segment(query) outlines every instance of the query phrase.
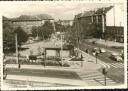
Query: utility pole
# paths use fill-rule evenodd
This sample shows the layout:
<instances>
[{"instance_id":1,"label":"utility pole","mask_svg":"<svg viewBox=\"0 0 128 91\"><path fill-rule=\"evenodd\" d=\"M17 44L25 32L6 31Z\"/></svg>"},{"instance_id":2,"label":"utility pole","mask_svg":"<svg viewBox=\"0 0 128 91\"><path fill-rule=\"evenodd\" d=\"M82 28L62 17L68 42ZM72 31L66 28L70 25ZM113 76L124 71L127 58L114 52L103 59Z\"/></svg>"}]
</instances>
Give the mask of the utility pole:
<instances>
[{"instance_id":1,"label":"utility pole","mask_svg":"<svg viewBox=\"0 0 128 91\"><path fill-rule=\"evenodd\" d=\"M44 68L46 65L46 49L45 47L44 56Z\"/></svg>"},{"instance_id":2,"label":"utility pole","mask_svg":"<svg viewBox=\"0 0 128 91\"><path fill-rule=\"evenodd\" d=\"M79 44L79 34L78 32L79 28L79 24L78 26L79 21L77 17L76 23L76 27L77 37L77 43L76 41L77 45L77 56L78 56Z\"/></svg>"},{"instance_id":3,"label":"utility pole","mask_svg":"<svg viewBox=\"0 0 128 91\"><path fill-rule=\"evenodd\" d=\"M61 32L61 66L63 66L63 52L62 54L63 50L63 36Z\"/></svg>"},{"instance_id":4,"label":"utility pole","mask_svg":"<svg viewBox=\"0 0 128 91\"><path fill-rule=\"evenodd\" d=\"M79 25L79 21L78 19L77 25L78 29L77 27L77 36L78 40L77 38L78 46L78 50L79 48L79 29L80 29Z\"/></svg>"},{"instance_id":5,"label":"utility pole","mask_svg":"<svg viewBox=\"0 0 128 91\"><path fill-rule=\"evenodd\" d=\"M105 9L103 8L102 21L102 37L103 37L105 41L105 45L107 48L107 43L106 45L107 42L107 38L106 40L107 35L106 37L105 26L105 11L104 13Z\"/></svg>"},{"instance_id":6,"label":"utility pole","mask_svg":"<svg viewBox=\"0 0 128 91\"><path fill-rule=\"evenodd\" d=\"M115 31L115 7L114 5L113 9L114 21L114 31ZM113 35L115 35L115 39L114 39L116 42L116 34ZM114 33L115 33L115 32L114 32Z\"/></svg>"},{"instance_id":7,"label":"utility pole","mask_svg":"<svg viewBox=\"0 0 128 91\"><path fill-rule=\"evenodd\" d=\"M18 65L19 70L20 68L19 57L18 46L17 33L15 33L15 41L16 45L15 43L16 47L16 61Z\"/></svg>"},{"instance_id":8,"label":"utility pole","mask_svg":"<svg viewBox=\"0 0 128 91\"><path fill-rule=\"evenodd\" d=\"M78 37L77 41L78 45L78 49L79 51L80 46L80 36L81 30L80 23L79 19L76 20L79 20L75 23L77 23L77 39ZM83 67L83 57L81 53L81 67ZM78 51L77 51L77 52L78 52Z\"/></svg>"},{"instance_id":9,"label":"utility pole","mask_svg":"<svg viewBox=\"0 0 128 91\"><path fill-rule=\"evenodd\" d=\"M102 34L103 32L102 37L106 38L105 37L104 35L105 29L105 19L104 8L103 8L102 21Z\"/></svg>"}]
</instances>

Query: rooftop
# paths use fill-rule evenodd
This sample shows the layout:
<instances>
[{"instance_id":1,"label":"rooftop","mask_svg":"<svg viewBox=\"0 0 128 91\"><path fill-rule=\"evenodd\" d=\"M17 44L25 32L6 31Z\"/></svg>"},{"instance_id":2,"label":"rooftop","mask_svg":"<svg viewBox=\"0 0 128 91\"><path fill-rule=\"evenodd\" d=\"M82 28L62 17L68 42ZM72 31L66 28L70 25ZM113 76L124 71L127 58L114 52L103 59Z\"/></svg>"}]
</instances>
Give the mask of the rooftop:
<instances>
[{"instance_id":1,"label":"rooftop","mask_svg":"<svg viewBox=\"0 0 128 91\"><path fill-rule=\"evenodd\" d=\"M3 20L7 20L16 21L33 21L38 20L36 21L43 20L53 20L53 17L47 14L41 14L37 15L22 15L16 18L8 18L4 16L3 15Z\"/></svg>"},{"instance_id":2,"label":"rooftop","mask_svg":"<svg viewBox=\"0 0 128 91\"><path fill-rule=\"evenodd\" d=\"M88 11L83 12L85 13L81 13L77 14L75 18L86 17L96 15L100 15L104 13L106 13L115 6L110 6L108 7L98 8L94 10Z\"/></svg>"}]
</instances>

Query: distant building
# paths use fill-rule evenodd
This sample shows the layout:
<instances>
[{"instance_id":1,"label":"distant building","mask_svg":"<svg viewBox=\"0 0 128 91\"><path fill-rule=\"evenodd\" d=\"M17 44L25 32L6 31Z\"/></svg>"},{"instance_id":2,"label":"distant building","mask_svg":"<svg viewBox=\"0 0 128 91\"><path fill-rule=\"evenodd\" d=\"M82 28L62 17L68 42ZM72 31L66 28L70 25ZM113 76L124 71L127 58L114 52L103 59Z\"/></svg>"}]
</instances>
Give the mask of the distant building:
<instances>
[{"instance_id":1,"label":"distant building","mask_svg":"<svg viewBox=\"0 0 128 91\"><path fill-rule=\"evenodd\" d=\"M61 25L68 26L68 25L72 26L73 24L73 20L59 20L59 22Z\"/></svg>"},{"instance_id":2,"label":"distant building","mask_svg":"<svg viewBox=\"0 0 128 91\"><path fill-rule=\"evenodd\" d=\"M13 23L14 29L15 27L19 27L19 26L23 28L26 33L31 34L31 30L33 26L39 26L43 25L45 21L49 21L52 22L55 20L49 15L45 14L42 14L33 16L29 15L21 15L20 17L14 18L9 18L11 19L7 18L4 17L4 21L8 21L7 20L11 21L12 25Z\"/></svg>"},{"instance_id":3,"label":"distant building","mask_svg":"<svg viewBox=\"0 0 128 91\"><path fill-rule=\"evenodd\" d=\"M124 12L121 6L116 5L116 6L105 7L96 9L91 11L87 11L83 13L81 13L75 16L74 22L74 26L75 25L80 29L78 30L83 31L85 32L85 36L92 36L94 37L107 39L115 41L122 42L124 41L124 27L123 14Z\"/></svg>"}]
</instances>

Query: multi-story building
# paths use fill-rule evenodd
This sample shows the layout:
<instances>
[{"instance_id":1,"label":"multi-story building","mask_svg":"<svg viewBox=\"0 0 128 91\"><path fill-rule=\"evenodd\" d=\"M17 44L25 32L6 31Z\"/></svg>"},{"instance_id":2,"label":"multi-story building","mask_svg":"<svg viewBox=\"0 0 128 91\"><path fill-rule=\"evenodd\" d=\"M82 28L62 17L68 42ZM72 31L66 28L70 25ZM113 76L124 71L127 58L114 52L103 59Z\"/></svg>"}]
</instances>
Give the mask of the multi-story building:
<instances>
[{"instance_id":1,"label":"multi-story building","mask_svg":"<svg viewBox=\"0 0 128 91\"><path fill-rule=\"evenodd\" d=\"M39 26L43 25L45 21L49 21L52 22L55 20L49 15L45 14L42 14L33 16L29 15L22 15L16 18L11 18L9 19L5 17L4 18L3 20L6 21L8 20L9 21L12 23L14 28L16 27L20 27L19 26L23 28L23 29L26 33L31 34L32 27L35 26Z\"/></svg>"},{"instance_id":2,"label":"multi-story building","mask_svg":"<svg viewBox=\"0 0 128 91\"><path fill-rule=\"evenodd\" d=\"M73 24L73 20L60 20L58 21L61 25L68 26L72 26Z\"/></svg>"},{"instance_id":3,"label":"multi-story building","mask_svg":"<svg viewBox=\"0 0 128 91\"><path fill-rule=\"evenodd\" d=\"M122 42L124 41L124 25L123 25L124 23L123 18L124 12L121 6L117 5L114 6L106 7L96 9L91 11L87 11L83 13L81 13L75 16L74 23L77 27L78 30L84 32L81 34L84 34L84 38L86 36L92 36L94 37L107 39L115 41Z\"/></svg>"}]
</instances>

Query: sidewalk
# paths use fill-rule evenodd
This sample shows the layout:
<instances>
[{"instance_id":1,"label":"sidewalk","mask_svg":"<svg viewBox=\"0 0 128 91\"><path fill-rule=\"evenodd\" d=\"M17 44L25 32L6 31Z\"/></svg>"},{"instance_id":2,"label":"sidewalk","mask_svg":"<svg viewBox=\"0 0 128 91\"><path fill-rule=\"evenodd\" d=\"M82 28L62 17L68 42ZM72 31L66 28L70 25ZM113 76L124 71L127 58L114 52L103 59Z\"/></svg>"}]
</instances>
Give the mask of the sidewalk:
<instances>
[{"instance_id":1,"label":"sidewalk","mask_svg":"<svg viewBox=\"0 0 128 91\"><path fill-rule=\"evenodd\" d=\"M49 69L61 71L72 71L78 74L79 76L82 80L70 79L59 78L49 77L38 77L30 76L26 76L18 75L20 76L14 75L8 75L7 77L8 81L9 79L20 80L18 79L23 80L25 80L41 82L55 83L60 84L64 84L80 86L103 86L104 82L104 75L102 74L100 69L104 67L107 68L109 68L109 65L103 62L98 59L97 63L96 65L95 59L96 61L95 57L92 56L82 51L79 52L83 54L83 57L83 67L81 64L82 62L78 61L66 61L72 66L68 67L54 66L47 66L45 67L41 65L21 65L21 69L36 69L45 70ZM119 84L115 82L109 78L107 78L107 83L109 86L113 85L114 85L114 86ZM18 68L18 65L14 64L7 64L7 68Z\"/></svg>"},{"instance_id":2,"label":"sidewalk","mask_svg":"<svg viewBox=\"0 0 128 91\"><path fill-rule=\"evenodd\" d=\"M80 54L79 52L79 57L82 53L84 58L83 59L87 61L85 62L84 60L85 64L85 68L84 66L85 69L83 69L80 71L76 73L79 74L80 77L87 82L89 86L104 86L104 75L102 73L102 68L110 69L108 68L110 68L109 64L106 63L98 59L97 60L97 65L95 61L96 59L96 58L80 50L79 49ZM107 77L106 80L107 78L106 82L107 80L107 86L112 86L121 85L121 84L116 82L110 78ZM90 63L88 64L86 66L86 63ZM100 66L99 70L98 67L98 66Z\"/></svg>"},{"instance_id":3,"label":"sidewalk","mask_svg":"<svg viewBox=\"0 0 128 91\"><path fill-rule=\"evenodd\" d=\"M79 50L80 54L79 55L80 57L82 53L83 54L84 60L89 61L90 63L90 61L94 63L96 67L96 65L101 65L100 66L100 68L103 67L101 68L105 68L109 69L110 67L108 64L102 61L97 58L97 64L96 63L96 58L88 54L81 50ZM94 66L92 67L96 68Z\"/></svg>"},{"instance_id":4,"label":"sidewalk","mask_svg":"<svg viewBox=\"0 0 128 91\"><path fill-rule=\"evenodd\" d=\"M87 86L89 85L85 82L81 80L76 80L72 79L74 80L70 79L65 79L57 78L43 77L39 77L29 76L25 76L13 75L9 75L8 74L7 79L10 79L15 78L15 79L28 82L31 81L40 83L41 82L55 84L62 84L76 86Z\"/></svg>"},{"instance_id":5,"label":"sidewalk","mask_svg":"<svg viewBox=\"0 0 128 91\"><path fill-rule=\"evenodd\" d=\"M123 47L124 45L124 43L122 43L111 41L106 40L106 41L102 39L98 39L94 38L93 39L89 39L88 38L89 42L96 41L97 44L108 45L106 46L113 47L111 46Z\"/></svg>"}]
</instances>

